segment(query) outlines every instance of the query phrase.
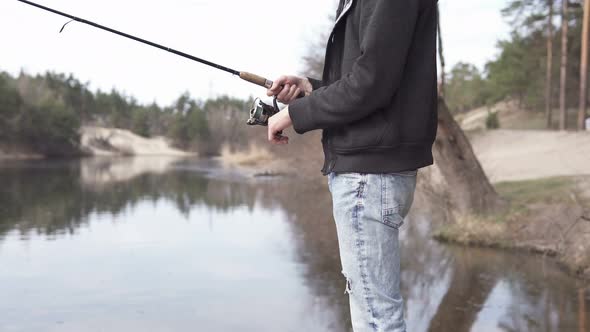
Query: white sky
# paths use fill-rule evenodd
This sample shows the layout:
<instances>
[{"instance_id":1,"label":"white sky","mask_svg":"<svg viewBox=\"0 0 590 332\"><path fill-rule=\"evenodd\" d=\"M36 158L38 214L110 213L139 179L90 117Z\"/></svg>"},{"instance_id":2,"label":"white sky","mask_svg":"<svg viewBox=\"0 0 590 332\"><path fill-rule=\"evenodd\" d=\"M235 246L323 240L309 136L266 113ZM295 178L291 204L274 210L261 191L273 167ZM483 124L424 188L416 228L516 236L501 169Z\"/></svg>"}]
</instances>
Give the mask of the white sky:
<instances>
[{"instance_id":1,"label":"white sky","mask_svg":"<svg viewBox=\"0 0 590 332\"><path fill-rule=\"evenodd\" d=\"M172 0L165 1L115 0L87 1L73 0L37 0L42 4L164 45L182 51L240 70L249 71L272 79L284 73L298 73L301 69L301 58L308 44L314 40L317 33L330 28L329 16L335 12L335 0ZM114 87L144 103L155 101L163 105L169 104L185 91L189 91L194 98L206 98L225 94L243 98L265 94L264 89L249 84L228 74L176 56L76 22L69 24L61 35L57 33L67 19L13 0L0 0L0 69L16 75L21 69L33 74L48 71L71 73L83 82L90 82L90 89L109 90ZM449 68L458 61L472 62L480 67L496 53L495 46L498 39L506 37L509 28L498 13L507 0L440 0L446 56Z\"/></svg>"}]
</instances>

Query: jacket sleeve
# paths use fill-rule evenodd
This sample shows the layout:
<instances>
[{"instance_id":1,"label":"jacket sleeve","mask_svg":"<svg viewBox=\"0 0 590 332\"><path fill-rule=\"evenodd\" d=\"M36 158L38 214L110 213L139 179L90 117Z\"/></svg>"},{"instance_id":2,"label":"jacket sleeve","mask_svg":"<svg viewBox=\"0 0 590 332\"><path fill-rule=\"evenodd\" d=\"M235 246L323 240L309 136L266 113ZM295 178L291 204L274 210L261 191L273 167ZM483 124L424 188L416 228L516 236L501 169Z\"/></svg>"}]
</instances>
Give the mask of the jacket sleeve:
<instances>
[{"instance_id":1,"label":"jacket sleeve","mask_svg":"<svg viewBox=\"0 0 590 332\"><path fill-rule=\"evenodd\" d=\"M312 90L314 91L318 89L323 86L324 86L323 82L320 80L315 79L310 77L308 77L308 81L310 82L312 86Z\"/></svg>"},{"instance_id":2,"label":"jacket sleeve","mask_svg":"<svg viewBox=\"0 0 590 332\"><path fill-rule=\"evenodd\" d=\"M363 0L358 2L360 9L360 29L359 33L361 54L353 63L352 70L339 80L328 86L321 87L314 91L310 96L293 101L289 107L289 111L295 131L300 134L317 129L324 129L340 126L357 121L388 105L395 94L401 82L407 55L412 42L415 25L418 18L420 0Z\"/></svg>"}]
</instances>

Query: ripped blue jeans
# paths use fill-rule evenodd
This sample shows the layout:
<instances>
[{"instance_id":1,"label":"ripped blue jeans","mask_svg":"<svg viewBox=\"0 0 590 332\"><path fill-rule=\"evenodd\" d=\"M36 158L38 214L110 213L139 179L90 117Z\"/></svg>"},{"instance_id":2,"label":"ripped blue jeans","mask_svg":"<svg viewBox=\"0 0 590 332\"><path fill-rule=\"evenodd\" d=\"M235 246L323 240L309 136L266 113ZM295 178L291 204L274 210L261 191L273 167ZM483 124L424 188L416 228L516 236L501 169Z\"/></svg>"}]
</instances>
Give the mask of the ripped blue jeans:
<instances>
[{"instance_id":1,"label":"ripped blue jeans","mask_svg":"<svg viewBox=\"0 0 590 332\"><path fill-rule=\"evenodd\" d=\"M331 173L329 177L329 186L333 201L333 214L336 222L342 268L346 281L346 290L349 295L352 323L355 332L406 332L403 298L400 293L400 269L399 230L412 205L416 183L416 171L388 174Z\"/></svg>"}]
</instances>

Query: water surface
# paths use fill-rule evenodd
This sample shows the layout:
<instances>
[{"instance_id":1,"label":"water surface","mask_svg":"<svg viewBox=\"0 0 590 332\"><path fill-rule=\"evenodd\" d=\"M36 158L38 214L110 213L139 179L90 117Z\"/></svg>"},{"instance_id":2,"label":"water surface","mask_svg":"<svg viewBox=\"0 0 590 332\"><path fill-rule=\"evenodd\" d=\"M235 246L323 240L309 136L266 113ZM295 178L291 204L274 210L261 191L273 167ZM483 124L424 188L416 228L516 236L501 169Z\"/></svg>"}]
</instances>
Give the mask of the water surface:
<instances>
[{"instance_id":1,"label":"water surface","mask_svg":"<svg viewBox=\"0 0 590 332\"><path fill-rule=\"evenodd\" d=\"M202 161L175 162L153 158L148 160L125 159L95 159L67 162L31 162L2 164L0 171L0 331L349 331L348 299L345 294L331 212L330 198L323 183L309 183L284 179L247 179ZM407 301L408 331L586 331L589 326L590 296L581 283L561 272L550 259L528 255L442 245L430 239L431 228L445 216L433 203L420 196L402 231L403 291Z\"/></svg>"}]
</instances>

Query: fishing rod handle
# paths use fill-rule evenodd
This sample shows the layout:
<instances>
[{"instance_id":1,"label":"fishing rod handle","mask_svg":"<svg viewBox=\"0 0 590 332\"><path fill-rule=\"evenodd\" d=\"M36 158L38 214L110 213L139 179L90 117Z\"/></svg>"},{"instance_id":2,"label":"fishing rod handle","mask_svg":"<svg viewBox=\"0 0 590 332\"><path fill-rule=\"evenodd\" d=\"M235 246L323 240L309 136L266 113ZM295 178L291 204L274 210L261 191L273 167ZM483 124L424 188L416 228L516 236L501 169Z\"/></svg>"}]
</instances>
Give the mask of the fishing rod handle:
<instances>
[{"instance_id":1,"label":"fishing rod handle","mask_svg":"<svg viewBox=\"0 0 590 332\"><path fill-rule=\"evenodd\" d=\"M263 77L247 72L240 72L239 77L244 80L249 82L260 86L269 89L272 87L273 83L274 82ZM302 98L305 97L305 92L302 91L298 96L298 98Z\"/></svg>"},{"instance_id":2,"label":"fishing rod handle","mask_svg":"<svg viewBox=\"0 0 590 332\"><path fill-rule=\"evenodd\" d=\"M268 89L272 87L273 82L263 77L259 76L258 75L246 72L240 72L239 77L244 80Z\"/></svg>"}]
</instances>

